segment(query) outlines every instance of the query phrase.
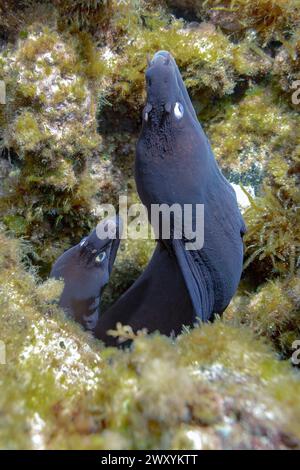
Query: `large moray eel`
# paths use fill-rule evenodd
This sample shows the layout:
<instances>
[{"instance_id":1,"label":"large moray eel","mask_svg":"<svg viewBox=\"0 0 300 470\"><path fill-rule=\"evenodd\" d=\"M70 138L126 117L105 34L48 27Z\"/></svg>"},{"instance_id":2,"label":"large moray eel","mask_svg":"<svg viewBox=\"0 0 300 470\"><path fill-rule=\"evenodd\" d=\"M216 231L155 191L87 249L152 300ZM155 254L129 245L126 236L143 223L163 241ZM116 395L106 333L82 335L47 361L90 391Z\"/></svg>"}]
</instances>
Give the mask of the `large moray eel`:
<instances>
[{"instance_id":1,"label":"large moray eel","mask_svg":"<svg viewBox=\"0 0 300 470\"><path fill-rule=\"evenodd\" d=\"M143 114L143 128L137 144L136 159L136 182L139 195L149 212L152 204L180 204L184 213L186 204L191 204L193 208L193 229L196 225L196 204L204 204L204 243L202 249L192 250L186 249L189 235L183 231L183 239L178 240L173 237L162 241L174 252L184 278L196 315L203 321L208 321L213 313L221 313L228 305L238 286L242 272L243 250L242 236L245 232L245 225L239 210L234 190L219 169L208 140L198 120L174 59L165 50L157 53L149 64L146 74L147 90L147 102Z\"/></svg>"},{"instance_id":2,"label":"large moray eel","mask_svg":"<svg viewBox=\"0 0 300 470\"><path fill-rule=\"evenodd\" d=\"M60 303L67 313L107 344L115 345L118 341L106 332L114 328L118 322L132 327L134 331L145 328L150 332L157 330L165 334L178 334L184 325L191 325L198 319L207 321L213 318L214 313L222 313L235 293L242 271L243 248L242 237L245 232L245 225L239 210L234 191L219 169L206 136L199 122L176 63L168 52L161 51L149 62L146 74L147 88L147 102L143 112L143 124L136 151L136 181L139 194L149 213L153 204L172 206L177 203L185 215L187 203L192 207L191 218L193 230L198 224L196 208L201 203L204 207L204 245L196 249L187 249L190 243L190 231L182 224L183 237L179 240L175 235L175 218L172 219L170 236L166 238L159 230L157 247L145 271L109 310L100 315L101 290L108 281L120 239L99 239L94 231L78 245L69 250L59 258L53 267L51 276L66 280ZM119 228L119 219L110 222Z\"/></svg>"},{"instance_id":3,"label":"large moray eel","mask_svg":"<svg viewBox=\"0 0 300 470\"><path fill-rule=\"evenodd\" d=\"M175 61L166 51L158 52L149 64L146 74L147 88L147 102L143 112L143 124L136 151L136 179L138 194L150 213L152 204L179 204L184 214L186 204L191 204L193 229L196 225L196 204L204 204L204 243L201 249L186 250L190 235L183 231L183 239L177 239L173 236L166 239L159 233L158 245L150 262L145 271L127 292L106 312L100 316L95 332L96 336L109 344L115 344L116 340L106 334L107 330L114 328L117 322L131 326L134 331L146 327L150 332L156 330L166 334L179 333L184 325L192 325L197 318L206 321L213 318L214 313L222 313L229 303L237 288L242 271L243 249L242 237L245 232L245 225L239 210L234 190L219 169L207 138L199 122Z\"/></svg>"}]
</instances>

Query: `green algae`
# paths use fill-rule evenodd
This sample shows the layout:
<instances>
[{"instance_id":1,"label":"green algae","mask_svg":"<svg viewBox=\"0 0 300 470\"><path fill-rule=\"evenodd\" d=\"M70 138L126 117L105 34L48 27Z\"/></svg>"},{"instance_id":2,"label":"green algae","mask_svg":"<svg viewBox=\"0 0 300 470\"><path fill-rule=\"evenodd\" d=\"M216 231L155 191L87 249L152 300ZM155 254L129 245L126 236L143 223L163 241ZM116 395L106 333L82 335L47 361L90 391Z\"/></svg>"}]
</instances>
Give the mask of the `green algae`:
<instances>
[{"instance_id":1,"label":"green algae","mask_svg":"<svg viewBox=\"0 0 300 470\"><path fill-rule=\"evenodd\" d=\"M72 27L72 29L83 29L89 31L97 31L98 28L105 25L111 13L112 5L112 0L77 0L73 1L69 0L54 0L53 4L57 7L59 15L59 24L60 28Z\"/></svg>"},{"instance_id":2,"label":"green algae","mask_svg":"<svg viewBox=\"0 0 300 470\"><path fill-rule=\"evenodd\" d=\"M293 344L299 337L300 332L299 303L299 293L300 285L299 274L285 279L271 280L260 286L255 294L250 295L238 296L231 305L225 315L227 320L249 326L254 333L259 337L266 337L274 344L276 348L283 356L288 358L292 356L293 350Z\"/></svg>"},{"instance_id":3,"label":"green algae","mask_svg":"<svg viewBox=\"0 0 300 470\"><path fill-rule=\"evenodd\" d=\"M0 107L0 200L1 226L10 236L1 233L0 254L0 312L2 319L1 339L6 345L6 364L1 364L1 395L0 446L4 448L95 449L300 448L299 374L289 365L295 339L299 339L299 109L292 101L292 83L299 78L299 2L278 0L192 1L105 1L90 2L59 0L52 2L22 2L13 0L17 16L0 5L0 22L3 32L0 54L0 78L6 82L8 105ZM130 202L137 202L133 173L134 149L144 97L144 73L147 55L166 48L174 55L221 167L233 181L256 189L244 214L249 230L245 237L245 274L239 292L225 313L224 319L186 331L176 341L157 334L147 336L143 331L137 336L120 324L114 335L133 340L132 348L126 351L104 348L75 324L67 320L56 305L63 284L45 280L55 259L90 230L98 222L98 206L103 202L117 202L121 191L128 195ZM104 294L103 305L108 307L130 286L144 268L153 250L154 242L125 241L121 245L110 283Z\"/></svg>"},{"instance_id":4,"label":"green algae","mask_svg":"<svg viewBox=\"0 0 300 470\"><path fill-rule=\"evenodd\" d=\"M299 199L299 195L294 201L290 198L286 198L266 187L265 190L265 195L252 200L252 205L245 211L245 218L248 223L248 231L245 236L246 253L245 269L253 262L257 260L259 265L259 269L264 271L265 277L280 273L283 274L293 274L297 268L299 253L299 243L300 239L299 226L299 215L295 205Z\"/></svg>"},{"instance_id":5,"label":"green algae","mask_svg":"<svg viewBox=\"0 0 300 470\"><path fill-rule=\"evenodd\" d=\"M28 35L19 41L16 48L10 47L4 57L4 73L3 77L6 82L9 105L6 111L6 123L3 135L3 147L17 156L4 183L4 193L1 203L1 210L8 228L18 234L17 222L22 218L26 221L22 234L34 240L34 248L39 255L47 245L58 244L52 234L60 232L62 224L67 228L69 240L82 237L95 223L94 208L100 201L96 196L99 190L87 168L95 158L101 160L101 138L97 133L94 115L96 104L96 92L94 88L99 78L101 61L96 56L94 46L86 39L81 49L82 37L68 34L64 38L50 26L40 27L35 24L28 28ZM41 272L48 270L58 252L54 249L52 257L49 249L45 250L50 256L40 258ZM61 252L66 246L66 237L62 237Z\"/></svg>"},{"instance_id":6,"label":"green algae","mask_svg":"<svg viewBox=\"0 0 300 470\"><path fill-rule=\"evenodd\" d=\"M246 172L253 163L264 168L277 151L284 157L297 145L298 137L299 115L294 111L290 110L286 103L281 103L276 93L271 89L264 86L251 87L238 103L227 106L223 113L222 120L218 115L207 127L208 132L211 139L213 148L223 168L228 169L234 169L241 173Z\"/></svg>"},{"instance_id":7,"label":"green algae","mask_svg":"<svg viewBox=\"0 0 300 470\"><path fill-rule=\"evenodd\" d=\"M175 341L156 334L150 336L140 335L134 338L134 345L130 350L124 351L101 347L77 325L66 319L53 302L60 294L62 286L60 281L50 280L38 285L33 275L25 271L21 263L22 249L18 242L2 234L0 255L1 269L1 311L3 328L1 338L6 347L6 364L1 364L1 409L0 444L2 448L89 448L93 449L110 448L199 448L199 439L202 448L251 448L255 429L260 426L259 443L266 448L285 448L299 445L299 382L287 363L276 360L269 346L254 339L249 330L227 325L220 321L186 332ZM230 417L230 428L227 435L222 432L226 421ZM293 397L288 393L291 387Z\"/></svg>"},{"instance_id":8,"label":"green algae","mask_svg":"<svg viewBox=\"0 0 300 470\"><path fill-rule=\"evenodd\" d=\"M270 158L266 167L265 184L260 196L254 199L250 197L251 202L250 206L245 212L245 218L248 228L245 238L246 250L245 268L250 267L252 263L256 263L258 271L266 278L280 274L284 277L295 273L298 267L300 239L299 224L299 213L298 209L300 196L298 184L297 174L294 170L298 163L297 146L288 157L284 158L277 152ZM289 137L293 139L292 131Z\"/></svg>"},{"instance_id":9,"label":"green algae","mask_svg":"<svg viewBox=\"0 0 300 470\"><path fill-rule=\"evenodd\" d=\"M167 0L166 2L169 6L179 8L183 13L191 11L199 18L203 18L204 15L216 24L229 33L243 33L249 29L253 29L259 33L262 41L269 41L272 39L276 39L287 32L287 30L292 30L298 26L300 17L299 2L292 0L208 0L197 2L193 2L189 0Z\"/></svg>"},{"instance_id":10,"label":"green algae","mask_svg":"<svg viewBox=\"0 0 300 470\"><path fill-rule=\"evenodd\" d=\"M25 155L23 154L28 151L39 150L41 144L43 140L47 138L47 134L43 132L40 128L34 115L28 112L24 112L24 114L18 116L13 126L15 133L16 147L21 158Z\"/></svg>"},{"instance_id":11,"label":"green algae","mask_svg":"<svg viewBox=\"0 0 300 470\"><path fill-rule=\"evenodd\" d=\"M198 28L192 29L187 28L184 21L162 14L151 17L148 13L146 22L143 26L129 8L124 15L112 19L112 26L122 33L120 40L122 45L122 35L126 32L125 40L130 34L131 38L130 44L124 44L119 59L110 66L110 72L112 83L108 99L111 102L127 100L127 106L131 106L134 113L137 106L141 107L144 97L144 78L143 74L147 54L151 54L160 49L167 49L174 55L187 86L196 100L201 97L202 106L206 103L207 99L213 97L221 97L232 94L238 82L238 75L247 76L266 75L271 68L271 59L256 46L256 39L249 37L239 44L234 45L228 37L210 23L202 23Z\"/></svg>"}]
</instances>

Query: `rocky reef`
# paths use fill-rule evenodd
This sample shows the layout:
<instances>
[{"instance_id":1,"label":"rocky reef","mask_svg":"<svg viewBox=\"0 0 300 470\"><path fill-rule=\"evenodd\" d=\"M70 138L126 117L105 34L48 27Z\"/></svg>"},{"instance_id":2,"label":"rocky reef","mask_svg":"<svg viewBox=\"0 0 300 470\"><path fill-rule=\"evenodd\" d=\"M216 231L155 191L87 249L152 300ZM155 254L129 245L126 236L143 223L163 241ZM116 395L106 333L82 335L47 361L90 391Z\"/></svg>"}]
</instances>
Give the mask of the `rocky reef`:
<instances>
[{"instance_id":1,"label":"rocky reef","mask_svg":"<svg viewBox=\"0 0 300 470\"><path fill-rule=\"evenodd\" d=\"M0 444L1 448L70 449L149 449L154 448L181 449L244 448L281 449L298 447L300 442L299 422L300 414L299 392L300 388L299 375L291 370L288 363L277 359L268 345L255 339L249 328L231 326L219 320L211 325L200 326L190 332L186 331L175 341L156 334L134 336L131 331L120 325L116 333L122 339L134 339L133 347L126 351L104 348L59 311L54 301L59 296L62 286L60 281L48 280L43 283L35 283L34 274L23 268L21 243L1 235L0 253L1 271L1 288L0 292L2 333L6 347L6 364L1 364L1 399Z\"/></svg>"},{"instance_id":2,"label":"rocky reef","mask_svg":"<svg viewBox=\"0 0 300 470\"><path fill-rule=\"evenodd\" d=\"M0 313L2 321L1 351L6 353L1 368L0 448L183 449L242 448L283 449L300 447L300 382L298 369L290 362L296 340L300 340L300 286L299 275L300 211L299 173L300 165L299 103L293 98L300 75L299 65L300 9L297 0L134 1L0 0L0 82L5 83L6 103L0 105ZM56 304L63 285L59 282L47 279L52 262L67 248L81 239L98 222L100 203L117 203L119 194L128 195L130 201L137 202L133 173L134 149L141 122L146 55L165 48L174 55L221 168L237 192L248 228L245 238L245 269L239 290L223 317L213 324L202 325L172 341L158 334L136 336L121 324L114 334L134 340L130 351L105 348L63 315ZM153 249L152 241L122 241L111 281L104 294L103 303L109 305L128 288L146 264Z\"/></svg>"}]
</instances>

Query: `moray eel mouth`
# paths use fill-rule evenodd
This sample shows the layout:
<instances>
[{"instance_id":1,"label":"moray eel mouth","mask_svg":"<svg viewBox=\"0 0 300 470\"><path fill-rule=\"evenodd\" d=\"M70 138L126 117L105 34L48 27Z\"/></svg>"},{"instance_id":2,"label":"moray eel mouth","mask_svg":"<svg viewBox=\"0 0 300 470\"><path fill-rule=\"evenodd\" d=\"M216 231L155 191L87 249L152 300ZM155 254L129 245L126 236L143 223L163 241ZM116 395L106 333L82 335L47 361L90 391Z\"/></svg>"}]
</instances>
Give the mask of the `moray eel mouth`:
<instances>
[{"instance_id":1,"label":"moray eel mouth","mask_svg":"<svg viewBox=\"0 0 300 470\"><path fill-rule=\"evenodd\" d=\"M147 122L149 118L152 118L158 115L161 117L163 114L168 115L172 115L178 122L183 116L184 112L183 105L185 98L182 93L182 89L180 81L182 81L178 68L175 61L169 52L163 51L159 51L154 56L152 60L148 59L148 67L146 71L147 102L143 112L144 121Z\"/></svg>"},{"instance_id":2,"label":"moray eel mouth","mask_svg":"<svg viewBox=\"0 0 300 470\"><path fill-rule=\"evenodd\" d=\"M146 73L147 103L143 112L143 117L146 122L150 119L154 120L158 116L161 118L163 114L167 115L173 112L175 117L180 117L181 105L180 101L181 97L180 88L177 81L176 70L176 63L170 54L164 51L160 51L155 54L152 60L148 59L148 67Z\"/></svg>"},{"instance_id":3,"label":"moray eel mouth","mask_svg":"<svg viewBox=\"0 0 300 470\"><path fill-rule=\"evenodd\" d=\"M148 59L148 65L145 76L146 76L147 101L142 113L143 121L143 126L142 131L144 134L145 142L149 150L149 155L156 159L155 155L160 155L162 159L166 155L172 155L173 149L177 134L185 130L191 118L189 107L184 93L186 93L178 68L175 61L168 51L159 51L153 56L152 60Z\"/></svg>"},{"instance_id":4,"label":"moray eel mouth","mask_svg":"<svg viewBox=\"0 0 300 470\"><path fill-rule=\"evenodd\" d=\"M84 268L102 268L103 272L100 281L100 288L102 289L107 283L109 279L117 253L119 246L122 229L122 223L120 218L117 216L103 220L91 233L88 237L86 237L80 242L78 252L78 264Z\"/></svg>"}]
</instances>

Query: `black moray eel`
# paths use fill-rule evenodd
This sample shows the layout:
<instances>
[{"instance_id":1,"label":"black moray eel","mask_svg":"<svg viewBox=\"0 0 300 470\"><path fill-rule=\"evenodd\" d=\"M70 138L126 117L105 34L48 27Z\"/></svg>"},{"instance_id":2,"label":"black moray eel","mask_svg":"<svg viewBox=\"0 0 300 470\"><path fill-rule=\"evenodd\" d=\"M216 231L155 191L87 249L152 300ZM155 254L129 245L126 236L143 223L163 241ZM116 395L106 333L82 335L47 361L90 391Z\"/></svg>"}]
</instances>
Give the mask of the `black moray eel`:
<instances>
[{"instance_id":1,"label":"black moray eel","mask_svg":"<svg viewBox=\"0 0 300 470\"><path fill-rule=\"evenodd\" d=\"M242 237L245 232L245 225L239 210L234 190L219 170L207 138L199 122L175 61L168 52L162 51L155 55L146 72L147 86L147 103L143 112L143 126L136 148L136 180L138 192L150 215L152 204L178 204L184 209L184 204L204 204L204 247L199 250L186 250L187 241L184 233L183 239L161 239L145 271L131 287L108 311L101 315L94 334L106 343L112 345L116 344L116 339L107 335L107 330L114 328L117 322L130 326L136 331L145 327L150 332L157 330L165 334L180 333L183 325L193 325L197 318L206 321L213 318L213 313L222 313L229 303L237 288L242 271L243 249ZM194 210L193 219L197 216Z\"/></svg>"},{"instance_id":2,"label":"black moray eel","mask_svg":"<svg viewBox=\"0 0 300 470\"><path fill-rule=\"evenodd\" d=\"M105 285L108 283L119 245L122 228L122 224L119 217L104 220L93 230L89 236L84 238L79 244L69 249L58 258L51 270L50 277L64 280L64 288L59 303L67 315L83 325L85 329L93 331L97 323L100 312L100 307L101 293Z\"/></svg>"},{"instance_id":3,"label":"black moray eel","mask_svg":"<svg viewBox=\"0 0 300 470\"><path fill-rule=\"evenodd\" d=\"M142 131L137 144L136 157L136 179L138 194L150 213L151 204L179 204L185 212L184 204L191 204L193 208L192 223L196 226L196 204L204 204L204 244L200 250L186 250L187 236L183 228L183 240L172 239L163 241L175 254L192 301L195 312L202 321L208 321L213 313L222 313L228 305L238 286L242 272L243 250L242 238L246 230L244 222L239 210L234 190L219 169L208 140L199 122L175 61L168 52L162 51L157 53L149 64L146 72L147 92L147 103L144 110Z\"/></svg>"}]
</instances>

